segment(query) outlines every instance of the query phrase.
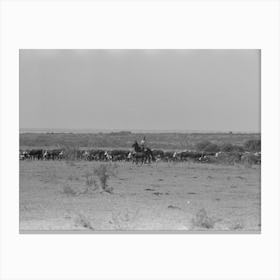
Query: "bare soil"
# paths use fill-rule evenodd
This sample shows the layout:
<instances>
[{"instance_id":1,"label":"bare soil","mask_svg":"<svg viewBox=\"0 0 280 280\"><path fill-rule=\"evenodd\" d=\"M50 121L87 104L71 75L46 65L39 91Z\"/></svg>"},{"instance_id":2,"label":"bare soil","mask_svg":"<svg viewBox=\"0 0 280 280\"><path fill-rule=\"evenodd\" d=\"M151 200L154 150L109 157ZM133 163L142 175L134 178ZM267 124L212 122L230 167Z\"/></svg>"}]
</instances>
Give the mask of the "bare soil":
<instances>
[{"instance_id":1,"label":"bare soil","mask_svg":"<svg viewBox=\"0 0 280 280\"><path fill-rule=\"evenodd\" d=\"M20 161L20 217L19 224L21 232L46 230L53 231L67 230L76 231L154 231L231 231L242 232L247 231L260 232L261 228L260 173L260 166L247 167L240 165L225 165L194 163L188 162L172 163L160 162L149 165L138 166L128 162L112 163L107 163L79 161L27 161ZM100 164L105 164L111 172L107 184L112 193L102 190L98 177L92 173ZM93 180L89 180L91 175Z\"/></svg>"}]
</instances>

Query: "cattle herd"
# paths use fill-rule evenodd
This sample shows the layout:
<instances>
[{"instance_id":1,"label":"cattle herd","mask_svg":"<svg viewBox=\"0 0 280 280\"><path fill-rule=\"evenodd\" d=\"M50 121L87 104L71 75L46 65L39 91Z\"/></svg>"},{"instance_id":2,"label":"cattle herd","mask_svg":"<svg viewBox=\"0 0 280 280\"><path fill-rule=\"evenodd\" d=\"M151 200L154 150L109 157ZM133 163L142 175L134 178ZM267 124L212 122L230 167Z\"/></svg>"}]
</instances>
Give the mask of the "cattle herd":
<instances>
[{"instance_id":1,"label":"cattle herd","mask_svg":"<svg viewBox=\"0 0 280 280\"><path fill-rule=\"evenodd\" d=\"M71 150L67 149L36 149L24 150L20 149L19 160L75 160L98 161L129 161L138 163L136 160L135 152L128 150L113 150L95 149L85 150L75 149ZM183 161L188 161L209 162L209 163L218 161L243 162L249 161L250 163L257 164L261 164L261 152L254 153L250 152L218 152L214 153L210 152L186 151L174 151L152 150L153 157L152 161L178 162Z\"/></svg>"}]
</instances>

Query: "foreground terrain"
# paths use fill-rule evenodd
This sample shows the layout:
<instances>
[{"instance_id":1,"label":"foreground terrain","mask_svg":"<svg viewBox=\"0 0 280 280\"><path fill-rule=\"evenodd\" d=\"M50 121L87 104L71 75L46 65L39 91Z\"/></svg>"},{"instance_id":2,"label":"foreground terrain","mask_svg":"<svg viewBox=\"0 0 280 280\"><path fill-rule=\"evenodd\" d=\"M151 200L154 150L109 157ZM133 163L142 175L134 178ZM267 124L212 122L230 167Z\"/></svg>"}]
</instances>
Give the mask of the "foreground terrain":
<instances>
[{"instance_id":1,"label":"foreground terrain","mask_svg":"<svg viewBox=\"0 0 280 280\"><path fill-rule=\"evenodd\" d=\"M20 231L38 230L105 231L163 230L210 231L250 231L259 232L261 228L260 189L260 166L228 165L193 163L189 162L171 163L162 162L138 166L128 162L112 163L89 162L83 161L20 161ZM95 172L101 164L108 175L105 179L105 186L102 190L102 177Z\"/></svg>"}]
</instances>

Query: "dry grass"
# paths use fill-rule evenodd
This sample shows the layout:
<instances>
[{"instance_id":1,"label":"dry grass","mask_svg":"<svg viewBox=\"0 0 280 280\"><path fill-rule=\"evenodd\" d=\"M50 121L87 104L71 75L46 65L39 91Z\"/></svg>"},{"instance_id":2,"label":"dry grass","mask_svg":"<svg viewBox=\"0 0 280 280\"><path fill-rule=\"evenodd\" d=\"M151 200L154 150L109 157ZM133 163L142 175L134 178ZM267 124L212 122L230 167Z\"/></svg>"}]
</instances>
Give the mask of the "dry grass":
<instances>
[{"instance_id":1,"label":"dry grass","mask_svg":"<svg viewBox=\"0 0 280 280\"><path fill-rule=\"evenodd\" d=\"M98 185L96 180L94 176L95 175L89 172L88 171L85 175L86 180L85 184L86 184L88 190L92 189L90 190L94 191L98 189Z\"/></svg>"},{"instance_id":2,"label":"dry grass","mask_svg":"<svg viewBox=\"0 0 280 280\"><path fill-rule=\"evenodd\" d=\"M139 210L138 208L135 212L131 211L128 211L130 210L126 208L122 211L114 212L112 212L112 219L110 222L114 227L117 230L126 230L133 229L133 223L136 219L139 214Z\"/></svg>"},{"instance_id":3,"label":"dry grass","mask_svg":"<svg viewBox=\"0 0 280 280\"><path fill-rule=\"evenodd\" d=\"M230 230L243 230L244 228L244 224L240 222L236 223L235 224L231 226Z\"/></svg>"},{"instance_id":4,"label":"dry grass","mask_svg":"<svg viewBox=\"0 0 280 280\"><path fill-rule=\"evenodd\" d=\"M100 133L41 133L22 133L20 136L20 146L31 147L55 147L59 146L65 148L65 150L69 150L69 158L73 157L73 148L78 147L88 147L111 148L130 147L136 139L141 139L146 135L150 143L153 143L152 148L155 149L194 149L199 142L206 141L219 145L226 143L234 145L242 145L249 140L260 140L260 134L241 134L233 133L235 134L223 133L148 133L134 133L122 135L107 133L100 134Z\"/></svg>"},{"instance_id":5,"label":"dry grass","mask_svg":"<svg viewBox=\"0 0 280 280\"><path fill-rule=\"evenodd\" d=\"M76 196L78 194L76 190L75 190L67 184L64 184L63 186L62 193L67 195L68 196Z\"/></svg>"},{"instance_id":6,"label":"dry grass","mask_svg":"<svg viewBox=\"0 0 280 280\"><path fill-rule=\"evenodd\" d=\"M215 221L210 217L208 215L205 209L203 208L197 212L195 216L192 220L193 229L194 228L212 229L213 229L215 225Z\"/></svg>"},{"instance_id":7,"label":"dry grass","mask_svg":"<svg viewBox=\"0 0 280 280\"><path fill-rule=\"evenodd\" d=\"M94 167L93 173L98 179L102 190L111 194L113 193L113 188L108 185L108 181L111 176L115 176L115 174L114 170L110 165L102 164L95 168Z\"/></svg>"},{"instance_id":8,"label":"dry grass","mask_svg":"<svg viewBox=\"0 0 280 280\"><path fill-rule=\"evenodd\" d=\"M79 213L75 218L75 220L74 218L75 224L76 226L80 226L87 229L94 230L95 230L91 223L89 218L83 214Z\"/></svg>"}]
</instances>

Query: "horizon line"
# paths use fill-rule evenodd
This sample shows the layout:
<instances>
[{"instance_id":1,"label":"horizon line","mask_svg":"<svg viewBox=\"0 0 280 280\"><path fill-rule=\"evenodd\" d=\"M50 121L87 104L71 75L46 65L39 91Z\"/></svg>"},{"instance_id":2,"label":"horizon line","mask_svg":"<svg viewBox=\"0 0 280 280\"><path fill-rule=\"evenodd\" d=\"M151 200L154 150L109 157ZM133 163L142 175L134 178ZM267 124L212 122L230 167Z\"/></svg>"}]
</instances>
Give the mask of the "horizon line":
<instances>
[{"instance_id":1,"label":"horizon line","mask_svg":"<svg viewBox=\"0 0 280 280\"><path fill-rule=\"evenodd\" d=\"M257 131L253 130L249 131L227 130L210 130L188 129L121 129L123 128L118 129L106 128L107 129L91 128L71 128L73 129L67 128L19 128L19 133L103 133L120 132L143 133L222 133L231 134L229 133L242 134L261 134L261 131Z\"/></svg>"}]
</instances>

